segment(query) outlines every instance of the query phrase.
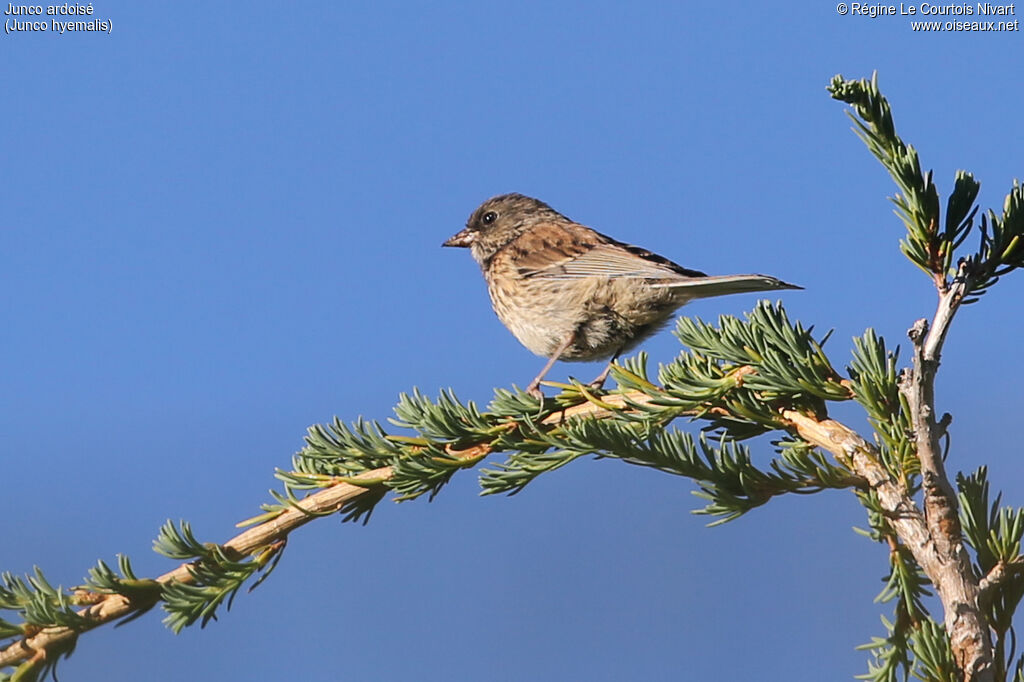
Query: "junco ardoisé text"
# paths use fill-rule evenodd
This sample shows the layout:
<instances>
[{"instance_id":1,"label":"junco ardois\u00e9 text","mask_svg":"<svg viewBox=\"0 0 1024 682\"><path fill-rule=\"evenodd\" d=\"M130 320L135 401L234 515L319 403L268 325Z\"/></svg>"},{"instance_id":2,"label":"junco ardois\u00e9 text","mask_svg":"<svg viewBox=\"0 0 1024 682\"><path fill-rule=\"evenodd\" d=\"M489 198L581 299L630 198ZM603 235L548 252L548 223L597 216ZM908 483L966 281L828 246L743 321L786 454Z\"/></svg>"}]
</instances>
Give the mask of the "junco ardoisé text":
<instances>
[{"instance_id":1,"label":"junco ardois\u00e9 text","mask_svg":"<svg viewBox=\"0 0 1024 682\"><path fill-rule=\"evenodd\" d=\"M442 245L468 248L484 273L494 310L503 323L525 347L550 360L525 390L539 396L539 383L556 360L585 361L616 358L662 328L678 308L699 297L800 288L772 277L759 274L712 276L685 267L638 247L624 244L564 216L541 201L519 194L505 194L489 199L473 212L465 227ZM609 374L610 364L593 384L600 386Z\"/></svg>"}]
</instances>

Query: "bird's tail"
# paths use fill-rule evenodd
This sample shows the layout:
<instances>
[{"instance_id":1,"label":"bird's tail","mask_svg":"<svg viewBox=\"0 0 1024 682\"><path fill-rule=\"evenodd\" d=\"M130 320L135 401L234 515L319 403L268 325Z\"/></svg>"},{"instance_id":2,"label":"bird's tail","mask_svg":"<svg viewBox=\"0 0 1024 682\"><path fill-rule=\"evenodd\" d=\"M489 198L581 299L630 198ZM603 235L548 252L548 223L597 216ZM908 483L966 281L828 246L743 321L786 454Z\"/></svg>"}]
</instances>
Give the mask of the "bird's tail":
<instances>
[{"instance_id":1,"label":"bird's tail","mask_svg":"<svg viewBox=\"0 0 1024 682\"><path fill-rule=\"evenodd\" d=\"M652 286L670 288L693 299L743 293L779 290L798 290L802 287L787 283L773 277L755 274L747 275L706 276L681 279L656 284Z\"/></svg>"}]
</instances>

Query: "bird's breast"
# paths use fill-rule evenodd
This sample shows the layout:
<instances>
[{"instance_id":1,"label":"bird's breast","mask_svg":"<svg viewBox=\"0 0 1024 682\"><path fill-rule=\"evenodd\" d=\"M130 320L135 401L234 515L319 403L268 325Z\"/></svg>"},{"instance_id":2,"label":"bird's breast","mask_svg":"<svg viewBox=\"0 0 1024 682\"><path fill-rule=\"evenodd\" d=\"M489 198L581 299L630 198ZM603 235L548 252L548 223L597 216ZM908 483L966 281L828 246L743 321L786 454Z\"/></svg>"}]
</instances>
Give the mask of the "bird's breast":
<instances>
[{"instance_id":1,"label":"bird's breast","mask_svg":"<svg viewBox=\"0 0 1024 682\"><path fill-rule=\"evenodd\" d=\"M564 279L524 277L512 272L502 276L492 268L487 274L488 289L494 310L502 322L524 346L536 354L546 357L552 356L571 334L575 340L562 354L562 359L583 361L606 359L624 347L629 348L661 327L684 300L676 300L676 294L669 290L648 287L642 280L615 279L599 277Z\"/></svg>"}]
</instances>

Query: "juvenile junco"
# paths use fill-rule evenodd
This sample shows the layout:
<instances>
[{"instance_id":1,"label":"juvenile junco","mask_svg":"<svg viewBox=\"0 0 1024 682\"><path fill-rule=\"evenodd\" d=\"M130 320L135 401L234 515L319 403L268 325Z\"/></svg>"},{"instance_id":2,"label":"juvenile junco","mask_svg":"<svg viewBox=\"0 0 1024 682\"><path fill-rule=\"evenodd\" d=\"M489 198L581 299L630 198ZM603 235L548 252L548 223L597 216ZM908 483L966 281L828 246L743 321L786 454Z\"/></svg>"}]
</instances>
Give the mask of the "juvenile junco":
<instances>
[{"instance_id":1,"label":"juvenile junco","mask_svg":"<svg viewBox=\"0 0 1024 682\"><path fill-rule=\"evenodd\" d=\"M472 213L465 228L444 242L443 246L468 247L483 271L494 310L503 323L523 345L536 354L550 359L525 390L539 396L539 383L556 360L586 361L617 357L661 329L677 309L693 299L740 293L801 288L765 275L710 276L684 267L646 250L620 242L565 217L541 201L519 194L505 194L489 199ZM600 387L610 371L611 363L592 384Z\"/></svg>"}]
</instances>

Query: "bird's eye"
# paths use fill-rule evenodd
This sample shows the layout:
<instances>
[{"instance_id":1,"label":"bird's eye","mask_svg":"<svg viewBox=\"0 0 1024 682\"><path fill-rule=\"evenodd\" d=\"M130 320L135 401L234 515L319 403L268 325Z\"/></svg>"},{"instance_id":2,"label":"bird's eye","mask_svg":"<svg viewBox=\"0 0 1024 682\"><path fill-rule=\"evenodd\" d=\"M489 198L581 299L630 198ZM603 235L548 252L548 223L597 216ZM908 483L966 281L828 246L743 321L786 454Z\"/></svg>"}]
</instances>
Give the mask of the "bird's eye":
<instances>
[{"instance_id":1,"label":"bird's eye","mask_svg":"<svg viewBox=\"0 0 1024 682\"><path fill-rule=\"evenodd\" d=\"M490 224L494 222L497 218L497 214L492 211L487 213L483 216L482 220L484 224Z\"/></svg>"}]
</instances>

